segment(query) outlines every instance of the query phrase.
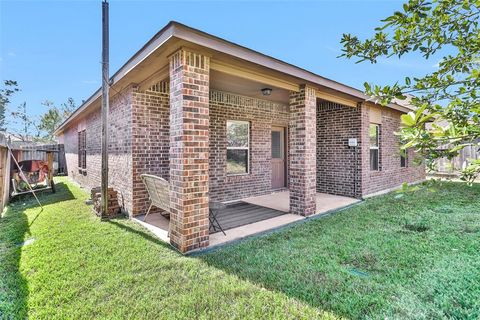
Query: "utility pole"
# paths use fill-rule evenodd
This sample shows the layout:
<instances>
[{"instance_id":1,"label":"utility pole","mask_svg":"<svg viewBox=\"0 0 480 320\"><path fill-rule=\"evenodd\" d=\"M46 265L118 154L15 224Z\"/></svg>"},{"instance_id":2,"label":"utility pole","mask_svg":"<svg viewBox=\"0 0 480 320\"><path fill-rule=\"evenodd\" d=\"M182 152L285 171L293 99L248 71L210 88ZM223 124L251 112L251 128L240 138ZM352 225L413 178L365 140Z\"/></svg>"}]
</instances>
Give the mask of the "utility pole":
<instances>
[{"instance_id":1,"label":"utility pole","mask_svg":"<svg viewBox=\"0 0 480 320\"><path fill-rule=\"evenodd\" d=\"M109 102L109 23L109 16L108 9L109 7L108 0L103 0L102 3L102 110L101 114L102 116L102 135L101 140L102 146L101 151L102 155L101 172L101 198L102 202L101 219L104 220L108 218L108 124Z\"/></svg>"}]
</instances>

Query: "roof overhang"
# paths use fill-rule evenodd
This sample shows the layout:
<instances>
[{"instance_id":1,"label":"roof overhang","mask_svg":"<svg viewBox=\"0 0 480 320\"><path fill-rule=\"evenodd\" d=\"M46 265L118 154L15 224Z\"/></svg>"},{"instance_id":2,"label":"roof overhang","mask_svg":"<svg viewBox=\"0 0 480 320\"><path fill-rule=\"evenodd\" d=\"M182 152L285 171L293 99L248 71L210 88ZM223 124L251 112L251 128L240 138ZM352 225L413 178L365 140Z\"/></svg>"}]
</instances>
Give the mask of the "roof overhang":
<instances>
[{"instance_id":1,"label":"roof overhang","mask_svg":"<svg viewBox=\"0 0 480 320\"><path fill-rule=\"evenodd\" d=\"M293 90L303 83L309 84L319 89L316 97L353 106L360 102L369 101L373 103L372 99L360 90L326 78L296 66L201 31L176 22L171 21L150 40L121 67L110 79L111 86L115 89L110 91L112 95L132 83L143 82L145 78L140 77L145 67L154 64L154 60L160 60L165 59L182 45L209 52L215 57L219 57L218 61L212 58L211 69L234 73L249 72L249 75L257 73L258 77L270 77L269 81L272 81L281 88ZM54 134L58 135L74 119L99 105L101 96L101 87L93 94L55 130ZM281 76L269 76L255 70L235 70L235 66L222 64L221 58L228 56L241 64L246 62ZM412 110L407 106L393 103L387 106L405 113Z\"/></svg>"}]
</instances>

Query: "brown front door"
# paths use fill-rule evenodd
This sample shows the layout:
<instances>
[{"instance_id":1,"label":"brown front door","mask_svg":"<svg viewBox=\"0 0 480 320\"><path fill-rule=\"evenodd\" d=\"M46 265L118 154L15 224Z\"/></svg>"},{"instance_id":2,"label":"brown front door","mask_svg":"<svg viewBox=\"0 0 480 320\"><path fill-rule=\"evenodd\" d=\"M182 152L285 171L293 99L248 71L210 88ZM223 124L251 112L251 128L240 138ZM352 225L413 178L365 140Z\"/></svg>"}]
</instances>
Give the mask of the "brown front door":
<instances>
[{"instance_id":1,"label":"brown front door","mask_svg":"<svg viewBox=\"0 0 480 320\"><path fill-rule=\"evenodd\" d=\"M285 174L286 170L285 151L285 128L281 127L272 127L271 136L271 142L272 182L272 189L277 189L282 188L286 186L285 181L286 183Z\"/></svg>"}]
</instances>

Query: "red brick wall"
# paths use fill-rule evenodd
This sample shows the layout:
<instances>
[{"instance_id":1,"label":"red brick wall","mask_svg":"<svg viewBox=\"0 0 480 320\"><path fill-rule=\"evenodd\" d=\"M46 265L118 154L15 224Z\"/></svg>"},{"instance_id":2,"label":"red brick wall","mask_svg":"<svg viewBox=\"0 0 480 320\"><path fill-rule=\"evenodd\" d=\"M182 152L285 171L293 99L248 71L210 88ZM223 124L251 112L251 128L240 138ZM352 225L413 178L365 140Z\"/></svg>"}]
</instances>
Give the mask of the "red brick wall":
<instances>
[{"instance_id":1,"label":"red brick wall","mask_svg":"<svg viewBox=\"0 0 480 320\"><path fill-rule=\"evenodd\" d=\"M317 191L353 197L361 197L380 191L400 186L404 182L410 183L425 179L425 169L423 165L417 166L414 162L415 155L413 151L409 150L407 169L400 167L399 139L394 133L399 129L401 112L391 109L376 107L377 113L381 115L379 120L381 128L380 137L380 171L370 171L369 131L368 131L371 118L372 107L364 105L354 108L330 102L319 102L317 110ZM355 154L353 148L348 148L348 138L357 138L359 143L358 168L357 178L355 178Z\"/></svg>"},{"instance_id":2,"label":"red brick wall","mask_svg":"<svg viewBox=\"0 0 480 320\"><path fill-rule=\"evenodd\" d=\"M134 92L132 102L132 152L133 174L132 179L133 187L133 207L131 213L133 215L144 214L147 210L149 205L148 194L140 176L142 174L151 174L163 177L165 179L169 179L169 106L169 97L168 92L159 92L148 91L144 92Z\"/></svg>"},{"instance_id":3,"label":"red brick wall","mask_svg":"<svg viewBox=\"0 0 480 320\"><path fill-rule=\"evenodd\" d=\"M234 94L210 90L209 115L210 119L209 130L209 177L210 199L220 201L227 201L271 192L271 125L288 127L289 115L287 106ZM408 168L401 168L398 147L398 138L392 133L399 128L401 112L385 108L381 108L381 172L371 172L369 166L368 126L370 121L368 105L358 109L320 101L317 108L317 128L316 179L317 191L349 196L353 196L353 178L354 174L353 153L347 145L348 138L358 136L362 155L359 159L359 179L357 183L357 197L361 189L362 196L398 186L405 182L415 182L425 178L424 167L415 165L413 160L415 156L410 150ZM144 213L148 202L146 191L139 177L143 172L169 178L169 97L167 92L138 92L133 86L112 98L110 114L110 183L119 193L124 208L133 215ZM88 189L100 185L100 109L69 125L64 134L68 174ZM245 120L250 122L251 137L250 152L250 171L248 175L230 176L226 174L226 120ZM77 133L80 128L87 128L87 175L80 174L77 167Z\"/></svg>"},{"instance_id":4,"label":"red brick wall","mask_svg":"<svg viewBox=\"0 0 480 320\"><path fill-rule=\"evenodd\" d=\"M365 196L377 192L399 186L405 182L410 183L419 181L425 179L425 169L424 165L417 165L414 163L415 155L413 151L409 149L408 164L406 168L400 167L399 137L393 134L399 130L401 112L391 109L383 107L377 108L381 114L380 133L380 171L374 171L370 170L369 154L369 134L368 130L370 121L370 114L373 107L364 105L362 108L362 163L361 167L362 171L362 195Z\"/></svg>"},{"instance_id":5,"label":"red brick wall","mask_svg":"<svg viewBox=\"0 0 480 320\"><path fill-rule=\"evenodd\" d=\"M234 94L211 90L209 107L210 121L210 137L209 176L210 199L220 201L227 201L271 192L271 153L270 149L271 129L272 124L286 127L288 123L287 106L263 100L256 99ZM147 173L161 176L169 180L169 102L168 93L148 91L144 93L134 92L133 97L132 109L133 117L133 185L134 201L133 215L145 213L148 203L148 196L140 178L140 174ZM230 176L226 174L226 120L245 120L250 122L251 143L250 162L250 174L244 175Z\"/></svg>"},{"instance_id":6,"label":"red brick wall","mask_svg":"<svg viewBox=\"0 0 480 320\"><path fill-rule=\"evenodd\" d=\"M109 134L109 184L118 192L120 203L125 210L130 211L132 207L132 172L131 149L131 88L129 87L112 98L110 104L110 112L109 121L110 125ZM101 119L100 108L71 124L63 133L68 174L83 186L89 189L100 186L101 178ZM79 129L86 129L87 150L86 173L80 173L78 169L78 133Z\"/></svg>"},{"instance_id":7,"label":"red brick wall","mask_svg":"<svg viewBox=\"0 0 480 320\"><path fill-rule=\"evenodd\" d=\"M225 201L265 194L271 192L271 129L272 125L288 127L288 115L287 106L263 100L212 90L210 94L210 173L210 196L212 200ZM227 120L241 120L250 122L250 173L245 175L226 175L226 153L227 149L226 130Z\"/></svg>"},{"instance_id":8,"label":"red brick wall","mask_svg":"<svg viewBox=\"0 0 480 320\"><path fill-rule=\"evenodd\" d=\"M286 105L279 104L234 94L211 90L209 107L210 121L210 136L209 177L210 199L218 201L227 201L271 192L271 125L288 127L288 114ZM148 92L144 93L134 92L133 97L132 109L133 115L133 141L138 141L133 146L133 182L134 202L133 215L144 213L147 208L148 196L139 176L143 173L155 174L169 180L169 101L167 92ZM230 176L226 174L226 120L245 120L250 122L251 143L250 158L250 173L245 175Z\"/></svg>"},{"instance_id":9,"label":"red brick wall","mask_svg":"<svg viewBox=\"0 0 480 320\"><path fill-rule=\"evenodd\" d=\"M211 90L210 95L210 155L209 159L210 187L210 197L215 200L224 201L265 194L271 192L271 158L270 143L272 125L288 127L287 106L262 100ZM111 179L123 180L123 193L130 189L133 194L131 200L126 199L128 212L134 215L145 213L148 205L148 195L139 175L143 173L155 174L169 180L169 93L151 91L139 92L135 89L131 89L131 102L125 108L125 112L131 112L132 124L129 133L131 137L131 149L128 153L123 152L123 160L125 165L131 164L131 174L124 177L119 176L125 170L119 170L114 174L113 159L118 166L120 154L124 147L115 146L117 155L110 159L110 181L119 184ZM69 175L88 188L100 185L100 138L98 134L100 129L100 110L86 117L85 125L87 132L87 176L82 176L77 169L77 124L71 125L64 135ZM250 162L250 175L228 176L226 172L226 120L250 120L251 143ZM111 117L112 125L119 129L116 107L112 104ZM125 130L120 130L115 135L118 141L121 133L125 134Z\"/></svg>"},{"instance_id":10,"label":"red brick wall","mask_svg":"<svg viewBox=\"0 0 480 320\"><path fill-rule=\"evenodd\" d=\"M317 191L319 192L354 197L361 197L361 172L359 167L360 163L360 145L358 148L357 162L355 164L355 149L348 146L348 138L357 138L360 143L361 121L361 112L360 108L354 108L331 102L319 101L317 108L317 155L316 159L317 169Z\"/></svg>"}]
</instances>

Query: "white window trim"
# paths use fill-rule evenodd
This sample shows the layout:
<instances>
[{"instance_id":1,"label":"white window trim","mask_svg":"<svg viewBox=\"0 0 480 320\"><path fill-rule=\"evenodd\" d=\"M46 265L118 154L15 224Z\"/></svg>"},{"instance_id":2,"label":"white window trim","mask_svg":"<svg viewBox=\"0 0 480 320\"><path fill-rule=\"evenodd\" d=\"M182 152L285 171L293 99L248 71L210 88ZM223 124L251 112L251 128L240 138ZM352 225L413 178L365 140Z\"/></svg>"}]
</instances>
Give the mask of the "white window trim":
<instances>
[{"instance_id":1,"label":"white window trim","mask_svg":"<svg viewBox=\"0 0 480 320\"><path fill-rule=\"evenodd\" d=\"M248 128L247 135L247 147L231 147L227 146L226 150L247 150L247 171L244 173L230 173L228 172L227 161L226 162L226 166L225 168L227 176L238 176L249 175L251 170L250 165L250 129L251 131L250 121L242 120L227 120L226 123L226 127L228 131L228 123L232 123L247 124ZM228 160L227 157L226 160Z\"/></svg>"},{"instance_id":2,"label":"white window trim","mask_svg":"<svg viewBox=\"0 0 480 320\"><path fill-rule=\"evenodd\" d=\"M374 123L370 123L369 126L369 131L371 125L375 125L377 129L377 146L373 146L370 144L369 146L369 150L375 150L379 150L381 141L380 140L380 132L381 128L380 124ZM377 170L372 169L371 162L370 165L370 171L375 172L381 171L380 164L380 152L378 151L377 160ZM370 138L369 141L370 142Z\"/></svg>"}]
</instances>

